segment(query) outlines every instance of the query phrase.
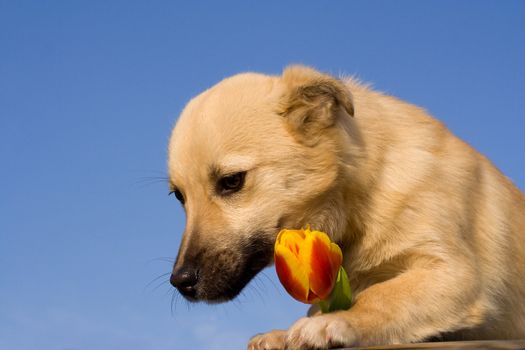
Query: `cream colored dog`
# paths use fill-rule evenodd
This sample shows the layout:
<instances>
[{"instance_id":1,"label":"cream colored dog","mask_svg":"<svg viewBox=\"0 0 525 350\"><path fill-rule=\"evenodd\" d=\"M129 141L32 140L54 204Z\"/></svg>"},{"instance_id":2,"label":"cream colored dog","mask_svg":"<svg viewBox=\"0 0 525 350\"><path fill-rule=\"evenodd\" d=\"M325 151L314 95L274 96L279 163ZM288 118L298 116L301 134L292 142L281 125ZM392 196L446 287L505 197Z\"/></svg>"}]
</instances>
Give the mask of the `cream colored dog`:
<instances>
[{"instance_id":1,"label":"cream colored dog","mask_svg":"<svg viewBox=\"0 0 525 350\"><path fill-rule=\"evenodd\" d=\"M169 173L172 190L184 205L188 221L170 282L190 301L220 302L235 297L254 275L272 262L274 239L281 228L300 228L309 224L315 229L327 232L342 248L355 299L350 310L321 315L314 312L299 320L287 331L275 331L253 337L249 349L303 349L416 342L432 339L502 339L525 338L525 196L483 156L448 131L445 126L417 107L371 90L352 80L340 80L303 66L290 66L280 77L249 73L228 78L192 100L184 110L173 132L169 148Z\"/></svg>"}]
</instances>

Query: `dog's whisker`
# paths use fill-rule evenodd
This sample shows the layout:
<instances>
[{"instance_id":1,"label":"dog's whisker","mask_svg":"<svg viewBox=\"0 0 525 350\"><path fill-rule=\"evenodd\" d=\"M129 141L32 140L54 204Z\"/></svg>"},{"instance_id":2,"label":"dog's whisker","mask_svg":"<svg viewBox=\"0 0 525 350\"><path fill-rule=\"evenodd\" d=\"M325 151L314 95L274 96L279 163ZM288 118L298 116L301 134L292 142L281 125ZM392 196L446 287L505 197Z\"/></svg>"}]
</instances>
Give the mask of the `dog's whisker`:
<instances>
[{"instance_id":1,"label":"dog's whisker","mask_svg":"<svg viewBox=\"0 0 525 350\"><path fill-rule=\"evenodd\" d=\"M174 287L169 286L166 290L164 294L165 298L167 296L174 291L173 288Z\"/></svg>"},{"instance_id":2,"label":"dog's whisker","mask_svg":"<svg viewBox=\"0 0 525 350\"><path fill-rule=\"evenodd\" d=\"M234 305L237 309L238 311L242 311L242 307L241 298L244 298L245 296L245 292L243 291L241 291L236 299L234 299L232 305Z\"/></svg>"},{"instance_id":3,"label":"dog's whisker","mask_svg":"<svg viewBox=\"0 0 525 350\"><path fill-rule=\"evenodd\" d=\"M265 289L265 285L264 284L258 276L257 276L256 280L255 278L256 283L255 287L254 285L256 291L260 296L259 300L260 299L263 303L267 300L266 299L265 297L268 295Z\"/></svg>"},{"instance_id":4,"label":"dog's whisker","mask_svg":"<svg viewBox=\"0 0 525 350\"><path fill-rule=\"evenodd\" d=\"M265 302L264 299L263 295L254 284L250 289L249 291L254 293L255 295L256 293L256 299L263 302L263 303Z\"/></svg>"},{"instance_id":5,"label":"dog's whisker","mask_svg":"<svg viewBox=\"0 0 525 350\"><path fill-rule=\"evenodd\" d=\"M145 179L140 179L131 184L133 185L132 186L136 188L144 188L152 185L161 183L165 185L167 185L170 181L166 178L143 178Z\"/></svg>"},{"instance_id":6,"label":"dog's whisker","mask_svg":"<svg viewBox=\"0 0 525 350\"><path fill-rule=\"evenodd\" d=\"M169 275L171 275L171 273L169 272L167 273L165 273L160 275L152 280L148 283L146 283L148 284L144 287L147 288L160 279L164 278Z\"/></svg>"},{"instance_id":7,"label":"dog's whisker","mask_svg":"<svg viewBox=\"0 0 525 350\"><path fill-rule=\"evenodd\" d=\"M170 301L170 307L171 315L173 318L173 307L175 295L174 291L172 291Z\"/></svg>"},{"instance_id":8,"label":"dog's whisker","mask_svg":"<svg viewBox=\"0 0 525 350\"><path fill-rule=\"evenodd\" d=\"M262 298L261 293L262 291L263 293L263 289L257 276L255 276L245 290L256 293L258 298L260 299Z\"/></svg>"},{"instance_id":9,"label":"dog's whisker","mask_svg":"<svg viewBox=\"0 0 525 350\"><path fill-rule=\"evenodd\" d=\"M170 306L171 316L174 317L174 309L175 311L176 304L178 301L179 295L177 291L173 289L171 291L172 293Z\"/></svg>"},{"instance_id":10,"label":"dog's whisker","mask_svg":"<svg viewBox=\"0 0 525 350\"><path fill-rule=\"evenodd\" d=\"M167 182L169 181L168 178L162 177L143 177L134 182L134 184L149 183L149 182L153 183L158 182Z\"/></svg>"},{"instance_id":11,"label":"dog's whisker","mask_svg":"<svg viewBox=\"0 0 525 350\"><path fill-rule=\"evenodd\" d=\"M153 291L155 291L159 289L159 288L168 284L169 284L169 280L165 280L165 281L160 282L158 285L153 288Z\"/></svg>"},{"instance_id":12,"label":"dog's whisker","mask_svg":"<svg viewBox=\"0 0 525 350\"><path fill-rule=\"evenodd\" d=\"M263 271L261 271L258 275L258 277L265 278L273 287L278 293L282 293L282 289L278 287L274 281Z\"/></svg>"},{"instance_id":13,"label":"dog's whisker","mask_svg":"<svg viewBox=\"0 0 525 350\"><path fill-rule=\"evenodd\" d=\"M169 178L164 172L160 172L158 176L140 176L138 177L138 181L151 180L163 180L168 181L169 179Z\"/></svg>"},{"instance_id":14,"label":"dog's whisker","mask_svg":"<svg viewBox=\"0 0 525 350\"><path fill-rule=\"evenodd\" d=\"M192 305L188 300L184 300L184 301L186 305L187 311L190 311L192 306Z\"/></svg>"},{"instance_id":15,"label":"dog's whisker","mask_svg":"<svg viewBox=\"0 0 525 350\"><path fill-rule=\"evenodd\" d=\"M151 263L159 261L166 262L173 264L175 261L175 259L170 257L159 257L157 258L153 258L146 261L146 264L151 264Z\"/></svg>"},{"instance_id":16,"label":"dog's whisker","mask_svg":"<svg viewBox=\"0 0 525 350\"><path fill-rule=\"evenodd\" d=\"M259 277L260 276L256 276L256 278L254 278L255 287L261 291L262 292L266 291L265 290L265 286L264 284Z\"/></svg>"}]
</instances>

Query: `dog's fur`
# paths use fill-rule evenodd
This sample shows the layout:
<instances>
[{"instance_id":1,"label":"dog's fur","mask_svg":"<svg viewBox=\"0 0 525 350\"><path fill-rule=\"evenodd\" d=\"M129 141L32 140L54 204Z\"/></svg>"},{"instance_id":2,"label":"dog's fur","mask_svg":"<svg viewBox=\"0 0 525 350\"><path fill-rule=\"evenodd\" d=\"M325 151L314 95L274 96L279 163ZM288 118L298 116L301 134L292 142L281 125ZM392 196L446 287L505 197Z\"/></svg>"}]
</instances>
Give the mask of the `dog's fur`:
<instances>
[{"instance_id":1,"label":"dog's fur","mask_svg":"<svg viewBox=\"0 0 525 350\"><path fill-rule=\"evenodd\" d=\"M174 271L189 264L197 268L199 277L194 300L222 301L234 298L256 273L272 262L274 240L280 228L301 228L308 224L314 229L325 231L341 246L355 299L350 310L321 315L315 313L298 321L287 331L275 331L251 338L250 349L313 348L417 342L430 339L508 339L525 337L525 196L483 156L448 131L445 126L417 107L374 91L351 79L340 80L303 66L290 66L279 77L248 73L228 78L192 100L184 110L173 132L169 148L169 171L171 186L183 192L187 222ZM217 194L216 183L222 176L246 170L245 185L239 192L229 195Z\"/></svg>"}]
</instances>

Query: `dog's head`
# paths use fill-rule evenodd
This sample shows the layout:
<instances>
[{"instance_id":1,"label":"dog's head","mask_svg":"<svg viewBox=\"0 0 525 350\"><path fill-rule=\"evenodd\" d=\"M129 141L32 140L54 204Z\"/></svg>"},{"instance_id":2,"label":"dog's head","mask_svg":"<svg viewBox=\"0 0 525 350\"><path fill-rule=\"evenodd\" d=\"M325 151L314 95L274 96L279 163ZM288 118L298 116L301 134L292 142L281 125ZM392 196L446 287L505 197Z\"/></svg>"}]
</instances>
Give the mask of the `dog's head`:
<instances>
[{"instance_id":1,"label":"dog's head","mask_svg":"<svg viewBox=\"0 0 525 350\"><path fill-rule=\"evenodd\" d=\"M268 76L250 73L242 74L226 79L192 100L183 111L172 134L169 146L169 173L171 190L184 206L187 218L185 230L171 279L172 284L189 300L222 301L233 299L257 273L272 262L275 237L281 228L299 228L307 224L335 235L340 234L346 225L344 215L338 212L342 194L337 189L341 173L342 141L346 134L341 126L354 113L350 92L341 81L306 67L293 66L286 69L281 76Z\"/></svg>"}]
</instances>

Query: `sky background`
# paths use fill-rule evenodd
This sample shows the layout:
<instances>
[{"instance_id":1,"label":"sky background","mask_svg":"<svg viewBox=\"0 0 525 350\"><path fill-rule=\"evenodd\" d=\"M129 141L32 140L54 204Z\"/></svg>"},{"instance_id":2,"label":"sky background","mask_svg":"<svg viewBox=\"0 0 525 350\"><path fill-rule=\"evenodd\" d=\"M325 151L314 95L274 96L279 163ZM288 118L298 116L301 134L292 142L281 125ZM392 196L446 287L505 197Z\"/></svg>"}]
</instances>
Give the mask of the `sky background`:
<instances>
[{"instance_id":1,"label":"sky background","mask_svg":"<svg viewBox=\"0 0 525 350\"><path fill-rule=\"evenodd\" d=\"M381 90L421 106L448 125L451 130L486 155L521 188L525 189L525 87L525 1L209 1L0 1L0 350L243 349L251 334L290 326L307 308L291 299L279 284L271 267L234 302L214 306L189 304L176 297L172 305L173 290L167 282L169 273L183 230L185 215L173 196L169 196L165 177L167 141L172 127L185 103L193 96L227 76L246 70L277 74L289 63L304 63L335 74L352 74Z\"/></svg>"}]
</instances>

